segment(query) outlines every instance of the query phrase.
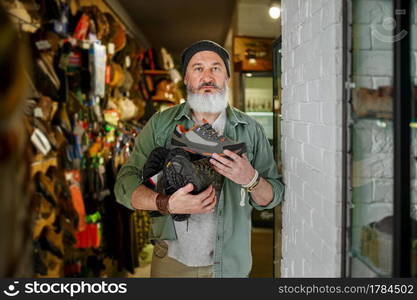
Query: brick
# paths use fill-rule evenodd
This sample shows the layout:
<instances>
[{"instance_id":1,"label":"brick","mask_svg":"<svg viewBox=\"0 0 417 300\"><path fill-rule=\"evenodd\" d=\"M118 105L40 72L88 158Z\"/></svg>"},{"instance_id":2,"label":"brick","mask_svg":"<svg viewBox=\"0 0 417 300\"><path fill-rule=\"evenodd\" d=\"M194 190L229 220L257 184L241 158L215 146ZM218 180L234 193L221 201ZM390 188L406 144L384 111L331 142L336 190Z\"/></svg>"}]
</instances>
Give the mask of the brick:
<instances>
[{"instance_id":1,"label":"brick","mask_svg":"<svg viewBox=\"0 0 417 300\"><path fill-rule=\"evenodd\" d=\"M296 122L297 123L293 123L293 137L294 139L303 143L308 143L309 141L309 133L308 126L306 123L302 123Z\"/></svg>"},{"instance_id":2,"label":"brick","mask_svg":"<svg viewBox=\"0 0 417 300\"><path fill-rule=\"evenodd\" d=\"M327 222L327 220L323 219L320 235L321 236L323 240L325 240L328 245L332 245L336 250L336 251L340 251L341 247L341 243L340 239L341 233L341 228L338 228Z\"/></svg>"},{"instance_id":3,"label":"brick","mask_svg":"<svg viewBox=\"0 0 417 300\"><path fill-rule=\"evenodd\" d=\"M321 77L322 75L322 59L321 57L314 60L308 62L303 65L303 79L306 81L317 79Z\"/></svg>"},{"instance_id":4,"label":"brick","mask_svg":"<svg viewBox=\"0 0 417 300\"><path fill-rule=\"evenodd\" d=\"M315 147L304 143L303 148L304 160L310 165L315 168L319 170L321 169L322 165L322 157L320 148Z\"/></svg>"},{"instance_id":5,"label":"brick","mask_svg":"<svg viewBox=\"0 0 417 300\"><path fill-rule=\"evenodd\" d=\"M304 226L305 229L305 226L310 226L310 228L312 223L311 216L311 211L312 209L310 204L306 201L301 198L297 198L297 206L296 217L306 222L308 224ZM305 231L303 228L303 232L305 233Z\"/></svg>"},{"instance_id":6,"label":"brick","mask_svg":"<svg viewBox=\"0 0 417 300\"><path fill-rule=\"evenodd\" d=\"M323 163L321 171L326 174L330 176L341 176L341 153L339 152L328 151L324 150L323 153Z\"/></svg>"},{"instance_id":7,"label":"brick","mask_svg":"<svg viewBox=\"0 0 417 300\"><path fill-rule=\"evenodd\" d=\"M323 6L323 10L322 27L323 29L333 24L341 23L342 19L342 6L341 4L342 0L331 0L326 2Z\"/></svg>"},{"instance_id":8,"label":"brick","mask_svg":"<svg viewBox=\"0 0 417 300\"><path fill-rule=\"evenodd\" d=\"M331 201L323 200L323 208L326 213L324 214L324 218L329 222L330 226L337 227L341 228L341 222L342 218L341 215L342 203L334 203L334 201Z\"/></svg>"},{"instance_id":9,"label":"brick","mask_svg":"<svg viewBox=\"0 0 417 300\"><path fill-rule=\"evenodd\" d=\"M341 127L342 123L342 105L341 103L329 102L322 102L321 105L321 121L323 124Z\"/></svg>"},{"instance_id":10,"label":"brick","mask_svg":"<svg viewBox=\"0 0 417 300\"><path fill-rule=\"evenodd\" d=\"M305 241L310 247L310 249L316 252L320 252L321 250L321 243L322 237L319 230L321 230L322 225L322 221L323 217L322 215L312 210L312 218L314 218L314 222L316 222L313 227L309 227L306 222L306 226L304 228L304 230L308 231L308 234L305 234L304 239L305 237Z\"/></svg>"},{"instance_id":11,"label":"brick","mask_svg":"<svg viewBox=\"0 0 417 300\"><path fill-rule=\"evenodd\" d=\"M294 96L293 94L293 101L300 102L306 102L308 101L307 94L307 84L304 83L293 87Z\"/></svg>"},{"instance_id":12,"label":"brick","mask_svg":"<svg viewBox=\"0 0 417 300\"><path fill-rule=\"evenodd\" d=\"M310 40L311 40L313 35L312 30L312 22L308 21L306 22L299 27L301 27L300 31L301 35L301 43L305 43Z\"/></svg>"},{"instance_id":13,"label":"brick","mask_svg":"<svg viewBox=\"0 0 417 300\"><path fill-rule=\"evenodd\" d=\"M327 76L341 74L342 70L342 52L338 50L330 50L332 51L327 51L323 53L323 76Z\"/></svg>"},{"instance_id":14,"label":"brick","mask_svg":"<svg viewBox=\"0 0 417 300\"><path fill-rule=\"evenodd\" d=\"M308 81L307 84L307 95L308 101L322 101L322 99L320 91L320 79L315 79L317 80Z\"/></svg>"},{"instance_id":15,"label":"brick","mask_svg":"<svg viewBox=\"0 0 417 300\"><path fill-rule=\"evenodd\" d=\"M309 127L310 139L312 145L326 149L335 149L336 147L336 129L333 127L322 125L313 125Z\"/></svg>"},{"instance_id":16,"label":"brick","mask_svg":"<svg viewBox=\"0 0 417 300\"><path fill-rule=\"evenodd\" d=\"M303 149L302 148L303 144L294 140L288 139L286 145L286 151L289 153L286 153L292 157L294 157L300 159L302 159L302 153Z\"/></svg>"},{"instance_id":17,"label":"brick","mask_svg":"<svg viewBox=\"0 0 417 300\"><path fill-rule=\"evenodd\" d=\"M318 123L320 120L320 104L318 103L303 103L299 104L299 120L306 122Z\"/></svg>"},{"instance_id":18,"label":"brick","mask_svg":"<svg viewBox=\"0 0 417 300\"><path fill-rule=\"evenodd\" d=\"M308 0L302 0L304 1L300 1L299 5L300 5L299 9L300 15L300 20L299 20L301 24L305 23L306 21L309 17L309 13L310 11L309 6L310 4Z\"/></svg>"},{"instance_id":19,"label":"brick","mask_svg":"<svg viewBox=\"0 0 417 300\"><path fill-rule=\"evenodd\" d=\"M296 58L298 66L299 65L304 64L310 61L312 57L312 53L313 53L309 47L305 45L302 46L297 48L293 51L294 53L294 57Z\"/></svg>"},{"instance_id":20,"label":"brick","mask_svg":"<svg viewBox=\"0 0 417 300\"><path fill-rule=\"evenodd\" d=\"M304 189L305 200L309 205L314 210L319 213L325 211L326 207L323 207L323 203L322 198L319 191L317 191L309 184L307 183L303 185Z\"/></svg>"},{"instance_id":21,"label":"brick","mask_svg":"<svg viewBox=\"0 0 417 300\"><path fill-rule=\"evenodd\" d=\"M301 116L300 106L305 104L301 104L296 103L289 105L288 112L288 116L287 114L288 120L300 120Z\"/></svg>"},{"instance_id":22,"label":"brick","mask_svg":"<svg viewBox=\"0 0 417 300\"><path fill-rule=\"evenodd\" d=\"M341 177L337 177L324 175L321 178L321 182L319 182L324 199L325 200L335 203L341 202L342 201L341 196L341 190L342 182Z\"/></svg>"},{"instance_id":23,"label":"brick","mask_svg":"<svg viewBox=\"0 0 417 300\"><path fill-rule=\"evenodd\" d=\"M311 18L312 30L312 36L316 37L321 33L322 29L322 27L321 26L323 14L322 16L322 10L318 10L313 13Z\"/></svg>"},{"instance_id":24,"label":"brick","mask_svg":"<svg viewBox=\"0 0 417 300\"><path fill-rule=\"evenodd\" d=\"M303 74L302 65L298 65L293 68L288 70L288 81L292 83L293 84L297 84L302 83L302 78Z\"/></svg>"},{"instance_id":25,"label":"brick","mask_svg":"<svg viewBox=\"0 0 417 300\"><path fill-rule=\"evenodd\" d=\"M310 2L310 7L309 5L310 11L310 15L312 15L316 12L322 8L322 0L309 0Z\"/></svg>"},{"instance_id":26,"label":"brick","mask_svg":"<svg viewBox=\"0 0 417 300\"><path fill-rule=\"evenodd\" d=\"M311 276L315 278L326 277L327 277L325 273L326 271L321 258L313 253L312 258L312 272Z\"/></svg>"},{"instance_id":27,"label":"brick","mask_svg":"<svg viewBox=\"0 0 417 300\"><path fill-rule=\"evenodd\" d=\"M327 190L329 190L332 186L329 182L325 182L324 179L325 177L323 172L317 168L313 168L311 174L311 180L309 180L309 181L314 189L323 193ZM327 187L325 191L322 186L326 186Z\"/></svg>"},{"instance_id":28,"label":"brick","mask_svg":"<svg viewBox=\"0 0 417 300\"><path fill-rule=\"evenodd\" d=\"M282 136L285 137L289 136L288 137L292 138L292 129L293 123L286 120L288 119L286 117L281 123Z\"/></svg>"},{"instance_id":29,"label":"brick","mask_svg":"<svg viewBox=\"0 0 417 300\"><path fill-rule=\"evenodd\" d=\"M324 101L341 101L342 97L342 90L343 84L341 75L333 76L329 75L331 76L324 77L320 82L320 89L323 102Z\"/></svg>"},{"instance_id":30,"label":"brick","mask_svg":"<svg viewBox=\"0 0 417 300\"><path fill-rule=\"evenodd\" d=\"M328 50L341 49L342 47L342 25L340 24L334 24L324 29L320 32L320 41L321 45L324 50ZM323 47L324 44L327 47Z\"/></svg>"},{"instance_id":31,"label":"brick","mask_svg":"<svg viewBox=\"0 0 417 300\"><path fill-rule=\"evenodd\" d=\"M293 48L294 48L298 47L301 43L301 35L302 27L300 26L298 26L293 29L291 33L291 37L290 41L291 41L290 47Z\"/></svg>"}]
</instances>

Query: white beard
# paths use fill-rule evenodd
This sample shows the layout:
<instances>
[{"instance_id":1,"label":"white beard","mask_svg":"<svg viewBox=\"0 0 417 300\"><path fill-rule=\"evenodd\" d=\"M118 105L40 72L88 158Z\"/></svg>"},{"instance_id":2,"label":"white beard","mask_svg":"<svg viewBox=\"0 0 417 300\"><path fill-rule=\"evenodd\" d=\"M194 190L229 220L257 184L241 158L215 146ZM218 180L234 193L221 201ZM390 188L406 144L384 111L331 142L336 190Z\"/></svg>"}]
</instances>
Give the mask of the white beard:
<instances>
[{"instance_id":1,"label":"white beard","mask_svg":"<svg viewBox=\"0 0 417 300\"><path fill-rule=\"evenodd\" d=\"M228 87L226 86L221 92L217 93L212 93L196 94L192 93L189 89L187 92L187 101L191 109L194 111L202 113L218 113L223 111L227 107L228 101Z\"/></svg>"}]
</instances>

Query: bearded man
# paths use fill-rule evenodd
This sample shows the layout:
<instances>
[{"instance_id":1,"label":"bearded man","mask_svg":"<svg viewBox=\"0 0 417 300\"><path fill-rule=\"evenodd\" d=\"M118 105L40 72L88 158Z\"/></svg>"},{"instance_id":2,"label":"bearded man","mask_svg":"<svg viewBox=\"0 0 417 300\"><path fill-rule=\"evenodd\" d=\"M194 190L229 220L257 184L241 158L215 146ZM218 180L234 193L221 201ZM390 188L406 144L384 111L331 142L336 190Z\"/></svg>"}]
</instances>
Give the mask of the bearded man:
<instances>
[{"instance_id":1,"label":"bearded man","mask_svg":"<svg viewBox=\"0 0 417 300\"><path fill-rule=\"evenodd\" d=\"M158 147L170 147L172 134L179 124L187 128L207 122L220 134L239 142L246 143L246 154L240 155L225 149L223 153L213 153L210 160L213 169L224 177L219 194L215 191L212 185L198 194L192 194L193 184L188 184L166 198L170 213L152 218L151 239L156 242L151 267L151 277L248 277L252 267L251 244L251 208L261 210L273 208L281 201L284 189L274 161L271 147L262 128L255 120L228 104L228 85L230 78L229 53L222 47L212 41L204 40L195 43L184 50L181 57L187 94L187 102L155 114L146 125L136 139L134 150L128 160L119 171L115 187L115 193L118 202L133 210L137 209L154 211L159 209L157 200L161 195L143 184L142 169L151 151ZM191 214L187 223L173 220L171 214Z\"/></svg>"}]
</instances>

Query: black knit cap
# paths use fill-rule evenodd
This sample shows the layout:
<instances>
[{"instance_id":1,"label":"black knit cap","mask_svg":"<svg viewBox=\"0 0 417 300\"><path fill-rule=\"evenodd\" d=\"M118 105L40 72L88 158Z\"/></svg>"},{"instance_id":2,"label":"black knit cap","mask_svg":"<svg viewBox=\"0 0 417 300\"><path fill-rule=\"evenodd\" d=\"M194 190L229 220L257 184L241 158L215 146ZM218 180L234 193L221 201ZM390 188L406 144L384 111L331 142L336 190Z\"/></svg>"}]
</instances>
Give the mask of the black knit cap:
<instances>
[{"instance_id":1,"label":"black knit cap","mask_svg":"<svg viewBox=\"0 0 417 300\"><path fill-rule=\"evenodd\" d=\"M212 41L208 40L202 40L197 42L196 42L187 48L183 51L181 57L182 69L184 76L186 71L188 64L191 59L197 52L204 51L212 51L216 53L221 57L225 64L228 76L230 77L230 67L229 63L230 57L228 51L218 44Z\"/></svg>"}]
</instances>

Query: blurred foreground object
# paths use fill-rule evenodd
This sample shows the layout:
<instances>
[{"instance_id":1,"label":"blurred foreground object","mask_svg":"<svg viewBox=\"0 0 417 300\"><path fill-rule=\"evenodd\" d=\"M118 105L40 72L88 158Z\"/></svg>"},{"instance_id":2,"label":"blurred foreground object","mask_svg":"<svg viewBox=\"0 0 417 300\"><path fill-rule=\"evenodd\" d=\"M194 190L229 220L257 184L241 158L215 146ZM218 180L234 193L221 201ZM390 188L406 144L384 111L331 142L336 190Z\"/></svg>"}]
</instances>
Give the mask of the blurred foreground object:
<instances>
[{"instance_id":1,"label":"blurred foreground object","mask_svg":"<svg viewBox=\"0 0 417 300\"><path fill-rule=\"evenodd\" d=\"M32 243L30 230L31 212L29 199L30 189L30 154L23 119L23 113L26 85L25 67L28 61L24 45L3 7L0 5L0 68L1 72L0 89L0 203L0 258L0 277L28 277L32 275L33 271L31 260L32 251Z\"/></svg>"}]
</instances>

